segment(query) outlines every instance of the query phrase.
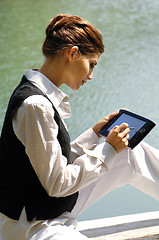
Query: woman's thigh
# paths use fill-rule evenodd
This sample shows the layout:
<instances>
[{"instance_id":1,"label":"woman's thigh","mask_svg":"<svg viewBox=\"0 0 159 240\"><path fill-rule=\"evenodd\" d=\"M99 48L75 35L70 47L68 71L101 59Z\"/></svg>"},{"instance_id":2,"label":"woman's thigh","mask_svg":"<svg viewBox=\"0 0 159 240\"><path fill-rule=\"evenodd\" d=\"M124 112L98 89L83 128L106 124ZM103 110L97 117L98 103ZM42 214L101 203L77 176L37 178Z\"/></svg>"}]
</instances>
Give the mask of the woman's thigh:
<instances>
[{"instance_id":1,"label":"woman's thigh","mask_svg":"<svg viewBox=\"0 0 159 240\"><path fill-rule=\"evenodd\" d=\"M97 181L86 187L79 192L79 197L75 206L73 210L72 209L72 213L76 218L80 214L87 208L98 200L106 194L115 189L125 185L130 184L135 187L153 197L159 201L159 150L158 150L143 142L134 148L136 149L131 150L127 148L119 154L118 154L113 163L109 171L104 173Z\"/></svg>"},{"instance_id":2,"label":"woman's thigh","mask_svg":"<svg viewBox=\"0 0 159 240\"><path fill-rule=\"evenodd\" d=\"M121 153L117 155L110 170L109 171L104 173L97 181L84 188L79 191L79 196L75 206L72 211L71 213L72 213L74 217L78 217L81 213L91 205L101 198L106 194L115 189L130 183L131 182L134 175L129 159L129 149L127 149Z\"/></svg>"}]
</instances>

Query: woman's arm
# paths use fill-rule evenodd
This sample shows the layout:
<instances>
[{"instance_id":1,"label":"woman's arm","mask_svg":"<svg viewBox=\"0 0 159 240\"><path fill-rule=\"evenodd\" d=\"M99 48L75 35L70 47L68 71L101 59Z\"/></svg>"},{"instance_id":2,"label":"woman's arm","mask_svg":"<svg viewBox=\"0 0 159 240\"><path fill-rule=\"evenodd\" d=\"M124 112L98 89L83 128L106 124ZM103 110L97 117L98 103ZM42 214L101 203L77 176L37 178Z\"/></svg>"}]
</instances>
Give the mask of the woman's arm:
<instances>
[{"instance_id":1,"label":"woman's arm","mask_svg":"<svg viewBox=\"0 0 159 240\"><path fill-rule=\"evenodd\" d=\"M91 149L85 148L81 155L76 158L73 164L67 164L67 159L62 154L60 145L57 139L58 127L54 119L54 111L50 102L45 97L39 96L31 96L22 103L15 115L13 121L13 125L15 133L25 147L26 152L35 171L44 188L45 188L49 195L58 197L62 196L66 196L77 191L95 181L106 171L106 165L110 163L116 156L116 152L110 144L106 143L98 144Z\"/></svg>"}]
</instances>

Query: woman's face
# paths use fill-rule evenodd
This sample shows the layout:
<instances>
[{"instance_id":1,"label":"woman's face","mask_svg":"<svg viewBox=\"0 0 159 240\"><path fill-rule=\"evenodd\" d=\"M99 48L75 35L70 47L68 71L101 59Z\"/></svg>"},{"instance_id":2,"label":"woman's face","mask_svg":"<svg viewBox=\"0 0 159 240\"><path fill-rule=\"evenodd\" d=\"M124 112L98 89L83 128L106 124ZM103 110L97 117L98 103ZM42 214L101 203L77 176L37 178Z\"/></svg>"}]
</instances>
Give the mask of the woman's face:
<instances>
[{"instance_id":1,"label":"woman's face","mask_svg":"<svg viewBox=\"0 0 159 240\"><path fill-rule=\"evenodd\" d=\"M67 74L64 76L66 76L65 81L64 83L74 90L77 90L83 85L88 81L86 80L92 80L94 67L96 66L99 60L100 54L94 53L95 54L82 55L78 52L71 62L70 61L67 70Z\"/></svg>"}]
</instances>

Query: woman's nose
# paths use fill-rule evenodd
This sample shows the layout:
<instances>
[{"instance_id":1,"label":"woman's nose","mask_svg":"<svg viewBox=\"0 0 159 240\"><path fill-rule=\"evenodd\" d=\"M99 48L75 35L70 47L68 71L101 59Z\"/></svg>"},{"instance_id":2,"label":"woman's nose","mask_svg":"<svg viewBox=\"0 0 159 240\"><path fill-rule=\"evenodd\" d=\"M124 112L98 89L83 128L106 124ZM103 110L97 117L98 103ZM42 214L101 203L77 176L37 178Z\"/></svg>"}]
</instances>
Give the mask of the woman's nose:
<instances>
[{"instance_id":1,"label":"woman's nose","mask_svg":"<svg viewBox=\"0 0 159 240\"><path fill-rule=\"evenodd\" d=\"M93 76L93 70L92 72L88 74L87 78L88 80L92 80Z\"/></svg>"}]
</instances>

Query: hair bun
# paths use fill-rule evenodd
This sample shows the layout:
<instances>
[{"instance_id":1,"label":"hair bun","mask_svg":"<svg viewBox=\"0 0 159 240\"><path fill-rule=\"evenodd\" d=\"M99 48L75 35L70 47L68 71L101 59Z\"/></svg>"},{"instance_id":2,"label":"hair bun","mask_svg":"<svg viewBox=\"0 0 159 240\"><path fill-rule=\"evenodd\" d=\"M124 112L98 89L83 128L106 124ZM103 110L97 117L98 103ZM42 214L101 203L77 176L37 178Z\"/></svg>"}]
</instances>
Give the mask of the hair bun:
<instances>
[{"instance_id":1,"label":"hair bun","mask_svg":"<svg viewBox=\"0 0 159 240\"><path fill-rule=\"evenodd\" d=\"M51 25L47 25L49 26L46 28L46 37L49 38L52 36L53 30Z\"/></svg>"},{"instance_id":2,"label":"hair bun","mask_svg":"<svg viewBox=\"0 0 159 240\"><path fill-rule=\"evenodd\" d=\"M58 15L54 18L50 20L50 23L46 29L46 34L47 38L49 38L53 37L53 33L55 30L55 32L59 29L61 28L62 24L62 20L63 18L67 18L69 16L65 14L60 14Z\"/></svg>"},{"instance_id":3,"label":"hair bun","mask_svg":"<svg viewBox=\"0 0 159 240\"><path fill-rule=\"evenodd\" d=\"M52 56L59 53L60 52L64 51L65 49L75 45L78 46L80 52L84 55L88 53L92 53L96 52L101 53L104 51L104 46L102 41L102 37L99 31L88 22L84 19L78 16L64 14L60 14L50 20L50 22L46 29L46 36L45 40L43 44L42 50L45 57Z\"/></svg>"}]
</instances>

